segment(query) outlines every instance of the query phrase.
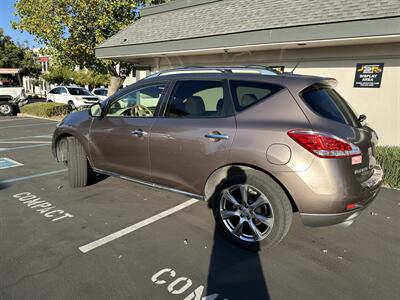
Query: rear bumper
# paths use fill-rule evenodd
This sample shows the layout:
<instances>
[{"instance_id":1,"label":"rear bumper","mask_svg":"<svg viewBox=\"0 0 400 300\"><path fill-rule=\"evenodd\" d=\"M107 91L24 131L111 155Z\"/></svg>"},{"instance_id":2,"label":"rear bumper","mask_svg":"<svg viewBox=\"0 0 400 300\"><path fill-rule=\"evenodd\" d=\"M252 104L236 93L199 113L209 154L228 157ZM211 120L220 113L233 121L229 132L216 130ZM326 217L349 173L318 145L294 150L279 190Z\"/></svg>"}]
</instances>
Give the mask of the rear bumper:
<instances>
[{"instance_id":1,"label":"rear bumper","mask_svg":"<svg viewBox=\"0 0 400 300\"><path fill-rule=\"evenodd\" d=\"M359 209L359 210L341 213L335 214L311 214L301 213L301 218L304 225L312 227L318 227L335 225L340 224L350 225L361 213L363 209Z\"/></svg>"},{"instance_id":2,"label":"rear bumper","mask_svg":"<svg viewBox=\"0 0 400 300\"><path fill-rule=\"evenodd\" d=\"M383 178L383 172L380 166L375 166L373 175L366 181L361 184L364 191L362 195L363 200L356 202L357 208L355 209L338 213L329 214L325 213L300 213L301 218L304 225L314 227L336 225L336 224L351 225L354 221L361 213L365 208L369 206L379 193Z\"/></svg>"}]
</instances>

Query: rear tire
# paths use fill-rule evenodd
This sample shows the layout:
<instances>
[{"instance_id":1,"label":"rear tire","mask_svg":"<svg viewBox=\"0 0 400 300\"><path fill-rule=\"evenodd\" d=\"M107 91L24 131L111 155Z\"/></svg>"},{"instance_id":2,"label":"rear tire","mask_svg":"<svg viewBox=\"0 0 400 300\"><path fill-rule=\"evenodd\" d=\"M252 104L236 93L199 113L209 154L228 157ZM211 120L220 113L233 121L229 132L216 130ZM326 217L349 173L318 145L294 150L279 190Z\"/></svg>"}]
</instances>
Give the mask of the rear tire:
<instances>
[{"instance_id":1,"label":"rear tire","mask_svg":"<svg viewBox=\"0 0 400 300\"><path fill-rule=\"evenodd\" d=\"M12 116L14 113L14 106L11 104L6 102L2 102L1 104L0 102L0 115L3 116Z\"/></svg>"},{"instance_id":2,"label":"rear tire","mask_svg":"<svg viewBox=\"0 0 400 300\"><path fill-rule=\"evenodd\" d=\"M67 152L67 159L68 175L69 183L71 187L83 187L88 185L92 182L96 180L97 174L91 170L90 166L87 159L87 156L83 147L75 137L68 137L67 140L68 151Z\"/></svg>"},{"instance_id":3,"label":"rear tire","mask_svg":"<svg viewBox=\"0 0 400 300\"><path fill-rule=\"evenodd\" d=\"M210 199L217 227L222 234L230 241L247 250L254 251L258 251L262 248L270 248L276 245L285 237L289 230L292 222L293 210L289 199L284 191L275 180L263 172L252 169L243 169L239 167L231 167L236 170L233 172L228 171L228 178L224 179L217 187L214 194ZM242 190L247 192L246 201L243 201ZM227 200L229 195L234 195L234 199ZM256 204L258 199L263 199L260 204ZM241 230L236 230L242 221ZM233 204L235 198L238 205Z\"/></svg>"}]
</instances>

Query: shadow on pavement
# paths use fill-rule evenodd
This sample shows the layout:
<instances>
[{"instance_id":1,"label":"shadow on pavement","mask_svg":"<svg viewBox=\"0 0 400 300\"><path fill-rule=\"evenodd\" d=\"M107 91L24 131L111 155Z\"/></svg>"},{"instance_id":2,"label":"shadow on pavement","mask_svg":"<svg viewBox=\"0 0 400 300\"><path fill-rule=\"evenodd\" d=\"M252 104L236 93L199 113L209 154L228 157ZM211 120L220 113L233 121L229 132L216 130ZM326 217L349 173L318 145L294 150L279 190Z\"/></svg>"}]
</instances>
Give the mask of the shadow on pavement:
<instances>
[{"instance_id":1,"label":"shadow on pavement","mask_svg":"<svg viewBox=\"0 0 400 300\"><path fill-rule=\"evenodd\" d=\"M0 190L2 190L8 188L9 185L4 183L1 183L1 178L0 180Z\"/></svg>"},{"instance_id":2,"label":"shadow on pavement","mask_svg":"<svg viewBox=\"0 0 400 300\"><path fill-rule=\"evenodd\" d=\"M250 299L255 300L259 299L268 300L270 297L259 257L259 245L255 245L256 251L248 251L241 248L228 241L223 235L217 227L214 231L214 240L209 269L207 284L207 295L212 299L219 300L227 299L231 300L238 299ZM217 186L209 202L210 207L216 197L220 197L221 193L228 183L233 181L237 184L246 183L246 175L243 170L237 167L232 167L228 170L226 178L221 181Z\"/></svg>"}]
</instances>

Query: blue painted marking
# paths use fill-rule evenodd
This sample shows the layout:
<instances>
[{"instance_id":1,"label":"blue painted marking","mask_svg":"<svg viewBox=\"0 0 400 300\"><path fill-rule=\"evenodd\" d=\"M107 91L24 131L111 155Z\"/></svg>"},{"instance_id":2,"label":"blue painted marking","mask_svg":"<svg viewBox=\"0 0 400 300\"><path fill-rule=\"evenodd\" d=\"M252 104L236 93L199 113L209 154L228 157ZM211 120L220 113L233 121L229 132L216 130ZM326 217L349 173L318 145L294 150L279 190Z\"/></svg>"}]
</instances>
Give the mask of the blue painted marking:
<instances>
[{"instance_id":1,"label":"blue painted marking","mask_svg":"<svg viewBox=\"0 0 400 300\"><path fill-rule=\"evenodd\" d=\"M27 176L20 177L14 178L9 179L0 181L0 185L24 180L40 177L62 173L67 171L67 169L62 169L60 170L52 171L48 172L35 174Z\"/></svg>"},{"instance_id":2,"label":"blue painted marking","mask_svg":"<svg viewBox=\"0 0 400 300\"><path fill-rule=\"evenodd\" d=\"M13 160L9 158L3 157L1 157L0 160L0 169L5 169L15 167L21 166L24 165L20 163Z\"/></svg>"}]
</instances>

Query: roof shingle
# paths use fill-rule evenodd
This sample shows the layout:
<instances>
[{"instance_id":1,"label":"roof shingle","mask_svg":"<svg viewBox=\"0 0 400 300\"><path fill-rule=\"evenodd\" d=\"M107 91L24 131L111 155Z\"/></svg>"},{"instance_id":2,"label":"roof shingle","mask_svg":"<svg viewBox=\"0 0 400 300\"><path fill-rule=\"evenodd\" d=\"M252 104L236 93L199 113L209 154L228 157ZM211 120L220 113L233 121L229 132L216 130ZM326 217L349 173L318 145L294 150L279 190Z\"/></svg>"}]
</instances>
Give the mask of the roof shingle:
<instances>
[{"instance_id":1,"label":"roof shingle","mask_svg":"<svg viewBox=\"0 0 400 300\"><path fill-rule=\"evenodd\" d=\"M185 39L267 29L272 29L308 25L394 17L400 16L400 0L383 0L379 1L373 0L333 0L329 1L323 0L225 0L151 15L143 17L101 44L99 48L133 44L138 44Z\"/></svg>"}]
</instances>

